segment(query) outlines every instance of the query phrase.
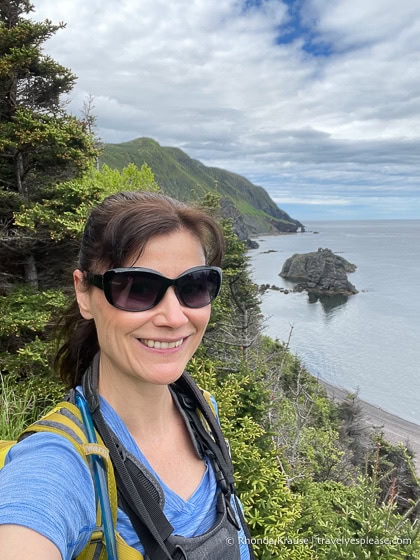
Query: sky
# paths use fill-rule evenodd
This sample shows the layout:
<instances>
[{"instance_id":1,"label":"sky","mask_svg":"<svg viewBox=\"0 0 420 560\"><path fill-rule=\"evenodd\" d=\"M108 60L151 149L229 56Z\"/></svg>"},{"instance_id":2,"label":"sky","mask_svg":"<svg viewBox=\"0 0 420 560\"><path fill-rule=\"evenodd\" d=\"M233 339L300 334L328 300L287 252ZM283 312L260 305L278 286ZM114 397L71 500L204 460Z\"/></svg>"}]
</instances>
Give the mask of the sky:
<instances>
[{"instance_id":1,"label":"sky","mask_svg":"<svg viewBox=\"0 0 420 560\"><path fill-rule=\"evenodd\" d=\"M120 143L140 137L151 137L164 146L175 146L209 166L220 167L240 174L267 190L274 202L299 221L358 219L420 219L420 3L416 0L224 0L35 0L31 19L47 19L68 24L44 44L44 52L78 76L67 110L79 117L89 95L92 99L98 135L105 143Z\"/></svg>"}]
</instances>

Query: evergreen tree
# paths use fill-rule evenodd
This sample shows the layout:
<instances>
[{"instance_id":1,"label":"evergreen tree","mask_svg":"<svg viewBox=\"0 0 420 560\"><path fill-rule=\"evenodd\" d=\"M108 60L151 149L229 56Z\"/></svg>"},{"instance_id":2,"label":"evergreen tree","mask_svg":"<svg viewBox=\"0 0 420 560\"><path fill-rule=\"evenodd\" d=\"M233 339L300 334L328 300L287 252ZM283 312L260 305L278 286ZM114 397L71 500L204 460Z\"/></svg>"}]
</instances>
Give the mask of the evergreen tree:
<instances>
[{"instance_id":1,"label":"evergreen tree","mask_svg":"<svg viewBox=\"0 0 420 560\"><path fill-rule=\"evenodd\" d=\"M42 199L45 188L57 182L73 177L88 167L96 154L91 136L82 122L65 112L61 99L62 95L70 92L76 79L72 72L43 53L42 46L45 41L66 25L62 23L54 25L48 20L41 22L32 21L28 16L34 9L29 0L0 0L0 232L0 244L2 255L0 270L3 280L21 276L26 282L36 286L38 281L36 264L37 254L45 250L45 240L15 227L13 215L23 202L27 204Z\"/></svg>"}]
</instances>

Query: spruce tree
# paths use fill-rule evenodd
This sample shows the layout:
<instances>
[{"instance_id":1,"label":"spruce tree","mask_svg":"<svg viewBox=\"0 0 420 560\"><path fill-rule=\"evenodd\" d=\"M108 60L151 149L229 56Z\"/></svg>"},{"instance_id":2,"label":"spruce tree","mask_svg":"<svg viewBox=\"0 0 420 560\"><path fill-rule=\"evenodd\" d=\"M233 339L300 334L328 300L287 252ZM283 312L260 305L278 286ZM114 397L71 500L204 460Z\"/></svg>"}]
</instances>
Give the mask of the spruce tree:
<instances>
[{"instance_id":1,"label":"spruce tree","mask_svg":"<svg viewBox=\"0 0 420 560\"><path fill-rule=\"evenodd\" d=\"M38 281L37 268L37 255L45 251L45 240L35 233L30 233L14 226L13 214L23 203L27 206L53 194L52 185L76 176L90 165L96 156L92 136L81 121L66 113L61 97L72 90L76 78L70 70L60 65L43 52L43 43L65 26L64 22L54 25L48 20L41 22L30 20L30 14L34 8L28 0L0 0L0 249L2 256L0 267L3 283L15 282L17 276L36 287Z\"/></svg>"}]
</instances>

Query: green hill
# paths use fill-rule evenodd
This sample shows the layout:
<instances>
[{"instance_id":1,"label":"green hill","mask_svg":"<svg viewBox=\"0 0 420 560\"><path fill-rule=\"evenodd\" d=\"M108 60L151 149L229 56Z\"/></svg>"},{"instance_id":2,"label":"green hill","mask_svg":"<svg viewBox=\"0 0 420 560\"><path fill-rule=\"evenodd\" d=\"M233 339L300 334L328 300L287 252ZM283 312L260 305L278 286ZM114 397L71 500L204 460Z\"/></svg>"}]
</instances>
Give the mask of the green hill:
<instances>
[{"instance_id":1,"label":"green hill","mask_svg":"<svg viewBox=\"0 0 420 560\"><path fill-rule=\"evenodd\" d=\"M303 225L278 207L263 188L254 185L244 177L222 169L207 167L197 160L192 159L184 152L177 148L160 146L156 141L148 138L139 138L122 144L106 144L100 162L114 168L121 169L133 162L140 168L145 162L152 170L158 183L166 194L184 201L195 201L210 191L217 191L221 196L223 214L227 217L233 218L236 231L242 240L255 235L283 232L295 232Z\"/></svg>"}]
</instances>

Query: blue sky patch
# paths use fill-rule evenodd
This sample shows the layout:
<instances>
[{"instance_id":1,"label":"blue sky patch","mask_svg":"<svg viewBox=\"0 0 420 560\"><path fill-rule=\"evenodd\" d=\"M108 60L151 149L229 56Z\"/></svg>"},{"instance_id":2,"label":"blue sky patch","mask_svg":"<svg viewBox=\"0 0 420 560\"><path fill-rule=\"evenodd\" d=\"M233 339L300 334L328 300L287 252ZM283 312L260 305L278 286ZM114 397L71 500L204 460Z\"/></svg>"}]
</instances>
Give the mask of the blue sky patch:
<instances>
[{"instance_id":1,"label":"blue sky patch","mask_svg":"<svg viewBox=\"0 0 420 560\"><path fill-rule=\"evenodd\" d=\"M288 21L283 25L279 26L278 35L276 42L280 45L285 45L290 44L300 39L303 40L303 51L315 57L325 57L333 54L333 45L329 43L320 37L313 28L312 28L304 21L303 12L305 8L301 0L282 0L288 7Z\"/></svg>"}]
</instances>

